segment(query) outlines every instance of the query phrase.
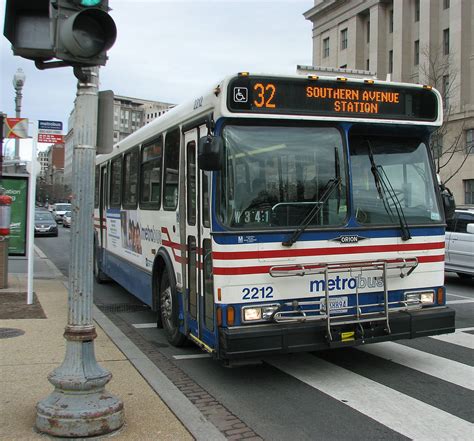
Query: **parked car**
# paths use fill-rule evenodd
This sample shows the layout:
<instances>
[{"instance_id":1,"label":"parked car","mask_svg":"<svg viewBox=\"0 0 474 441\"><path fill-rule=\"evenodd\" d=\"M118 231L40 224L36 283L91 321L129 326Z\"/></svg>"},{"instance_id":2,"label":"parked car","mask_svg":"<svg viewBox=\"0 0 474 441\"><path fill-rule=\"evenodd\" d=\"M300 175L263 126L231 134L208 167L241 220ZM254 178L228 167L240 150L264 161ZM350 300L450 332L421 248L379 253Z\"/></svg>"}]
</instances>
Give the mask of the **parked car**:
<instances>
[{"instance_id":1,"label":"parked car","mask_svg":"<svg viewBox=\"0 0 474 441\"><path fill-rule=\"evenodd\" d=\"M54 218L51 213L45 210L35 210L34 231L34 236L53 236L58 237L58 229L57 224Z\"/></svg>"},{"instance_id":2,"label":"parked car","mask_svg":"<svg viewBox=\"0 0 474 441\"><path fill-rule=\"evenodd\" d=\"M70 203L55 203L53 207L52 213L57 223L62 223L63 217L66 212L71 210L72 207Z\"/></svg>"},{"instance_id":3,"label":"parked car","mask_svg":"<svg viewBox=\"0 0 474 441\"><path fill-rule=\"evenodd\" d=\"M453 219L448 222L446 233L446 241L445 270L455 272L462 278L470 278L474 277L474 206L465 206L456 208Z\"/></svg>"},{"instance_id":4,"label":"parked car","mask_svg":"<svg viewBox=\"0 0 474 441\"><path fill-rule=\"evenodd\" d=\"M71 211L67 211L64 215L62 221L64 229L65 228L70 228L71 226L71 218L72 214Z\"/></svg>"}]
</instances>

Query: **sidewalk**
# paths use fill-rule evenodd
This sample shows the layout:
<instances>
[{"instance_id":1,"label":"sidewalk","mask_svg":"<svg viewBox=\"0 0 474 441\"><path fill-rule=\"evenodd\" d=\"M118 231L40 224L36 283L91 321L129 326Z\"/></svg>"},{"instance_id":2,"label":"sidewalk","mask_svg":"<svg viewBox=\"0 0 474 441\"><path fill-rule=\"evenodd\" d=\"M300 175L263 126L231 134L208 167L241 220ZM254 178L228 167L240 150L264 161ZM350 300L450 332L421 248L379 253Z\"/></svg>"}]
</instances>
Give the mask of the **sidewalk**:
<instances>
[{"instance_id":1,"label":"sidewalk","mask_svg":"<svg viewBox=\"0 0 474 441\"><path fill-rule=\"evenodd\" d=\"M65 341L63 334L67 319L67 297L66 280L40 250L36 248L35 257L34 292L37 300L34 305L26 305L27 262L9 259L8 288L0 289L0 440L43 440L48 437L35 432L36 403L51 393L54 387L47 380L48 374L62 363L65 353ZM95 341L96 357L100 365L112 372L113 378L105 388L123 400L125 415L125 425L118 433L102 437L117 440L170 440L219 439L221 434L201 416L196 414L196 409L167 379L139 350L98 310L94 309L98 337ZM173 402L172 406L165 404L166 397ZM116 345L126 349L123 353ZM148 367L145 371L139 365ZM102 328L107 328L108 336Z\"/></svg>"}]
</instances>

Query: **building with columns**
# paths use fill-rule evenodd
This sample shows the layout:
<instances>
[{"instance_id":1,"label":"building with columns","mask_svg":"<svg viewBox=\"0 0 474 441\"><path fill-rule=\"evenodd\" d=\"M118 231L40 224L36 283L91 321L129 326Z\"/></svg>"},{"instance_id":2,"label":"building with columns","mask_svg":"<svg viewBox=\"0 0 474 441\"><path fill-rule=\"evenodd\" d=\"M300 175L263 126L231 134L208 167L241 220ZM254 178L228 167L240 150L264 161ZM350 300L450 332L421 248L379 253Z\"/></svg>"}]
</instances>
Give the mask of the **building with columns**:
<instances>
[{"instance_id":1,"label":"building with columns","mask_svg":"<svg viewBox=\"0 0 474 441\"><path fill-rule=\"evenodd\" d=\"M435 161L442 179L453 192L458 204L474 204L474 1L470 0L314 0L314 7L304 13L305 18L313 23L313 67L365 70L373 72L378 79L435 85L444 97L445 126L436 135Z\"/></svg>"}]
</instances>

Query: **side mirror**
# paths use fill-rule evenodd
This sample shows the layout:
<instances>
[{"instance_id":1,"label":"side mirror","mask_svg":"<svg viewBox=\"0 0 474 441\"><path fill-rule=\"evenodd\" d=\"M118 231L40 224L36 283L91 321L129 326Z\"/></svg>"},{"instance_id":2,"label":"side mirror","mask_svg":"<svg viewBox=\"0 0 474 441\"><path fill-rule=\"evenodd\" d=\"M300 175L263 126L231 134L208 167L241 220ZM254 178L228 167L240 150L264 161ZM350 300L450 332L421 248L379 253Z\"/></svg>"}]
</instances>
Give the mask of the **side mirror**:
<instances>
[{"instance_id":1,"label":"side mirror","mask_svg":"<svg viewBox=\"0 0 474 441\"><path fill-rule=\"evenodd\" d=\"M455 203L454 197L452 193L448 188L443 185L440 185L441 194L446 221L452 220L454 216L456 206Z\"/></svg>"},{"instance_id":2,"label":"side mirror","mask_svg":"<svg viewBox=\"0 0 474 441\"><path fill-rule=\"evenodd\" d=\"M216 171L221 170L223 162L223 142L221 136L214 136L208 135L208 136L200 138L199 142L198 153L198 165L200 169L207 171Z\"/></svg>"},{"instance_id":3,"label":"side mirror","mask_svg":"<svg viewBox=\"0 0 474 441\"><path fill-rule=\"evenodd\" d=\"M466 229L467 233L474 234L474 223L470 223L469 225L468 223Z\"/></svg>"}]
</instances>

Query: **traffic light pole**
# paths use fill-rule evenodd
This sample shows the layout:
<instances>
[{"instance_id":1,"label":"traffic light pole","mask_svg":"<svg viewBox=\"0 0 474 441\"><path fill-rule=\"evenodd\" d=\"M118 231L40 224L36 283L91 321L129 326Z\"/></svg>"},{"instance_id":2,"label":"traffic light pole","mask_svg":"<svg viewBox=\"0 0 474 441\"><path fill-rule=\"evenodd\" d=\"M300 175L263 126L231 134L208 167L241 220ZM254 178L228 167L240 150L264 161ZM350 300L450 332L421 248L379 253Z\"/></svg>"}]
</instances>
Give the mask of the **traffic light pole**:
<instances>
[{"instance_id":1,"label":"traffic light pole","mask_svg":"<svg viewBox=\"0 0 474 441\"><path fill-rule=\"evenodd\" d=\"M52 393L37 404L36 426L39 431L60 437L87 437L101 435L117 430L123 425L124 419L122 401L105 390L105 385L111 380L111 373L97 364L93 345L96 333L92 315L93 295L92 261L93 257L93 205L98 103L98 67L85 69L79 77L75 111L74 129L72 222L71 233L72 238L69 277L68 308L68 321L64 335L66 342L66 354L62 365L49 374L48 380L56 387Z\"/></svg>"}]
</instances>

